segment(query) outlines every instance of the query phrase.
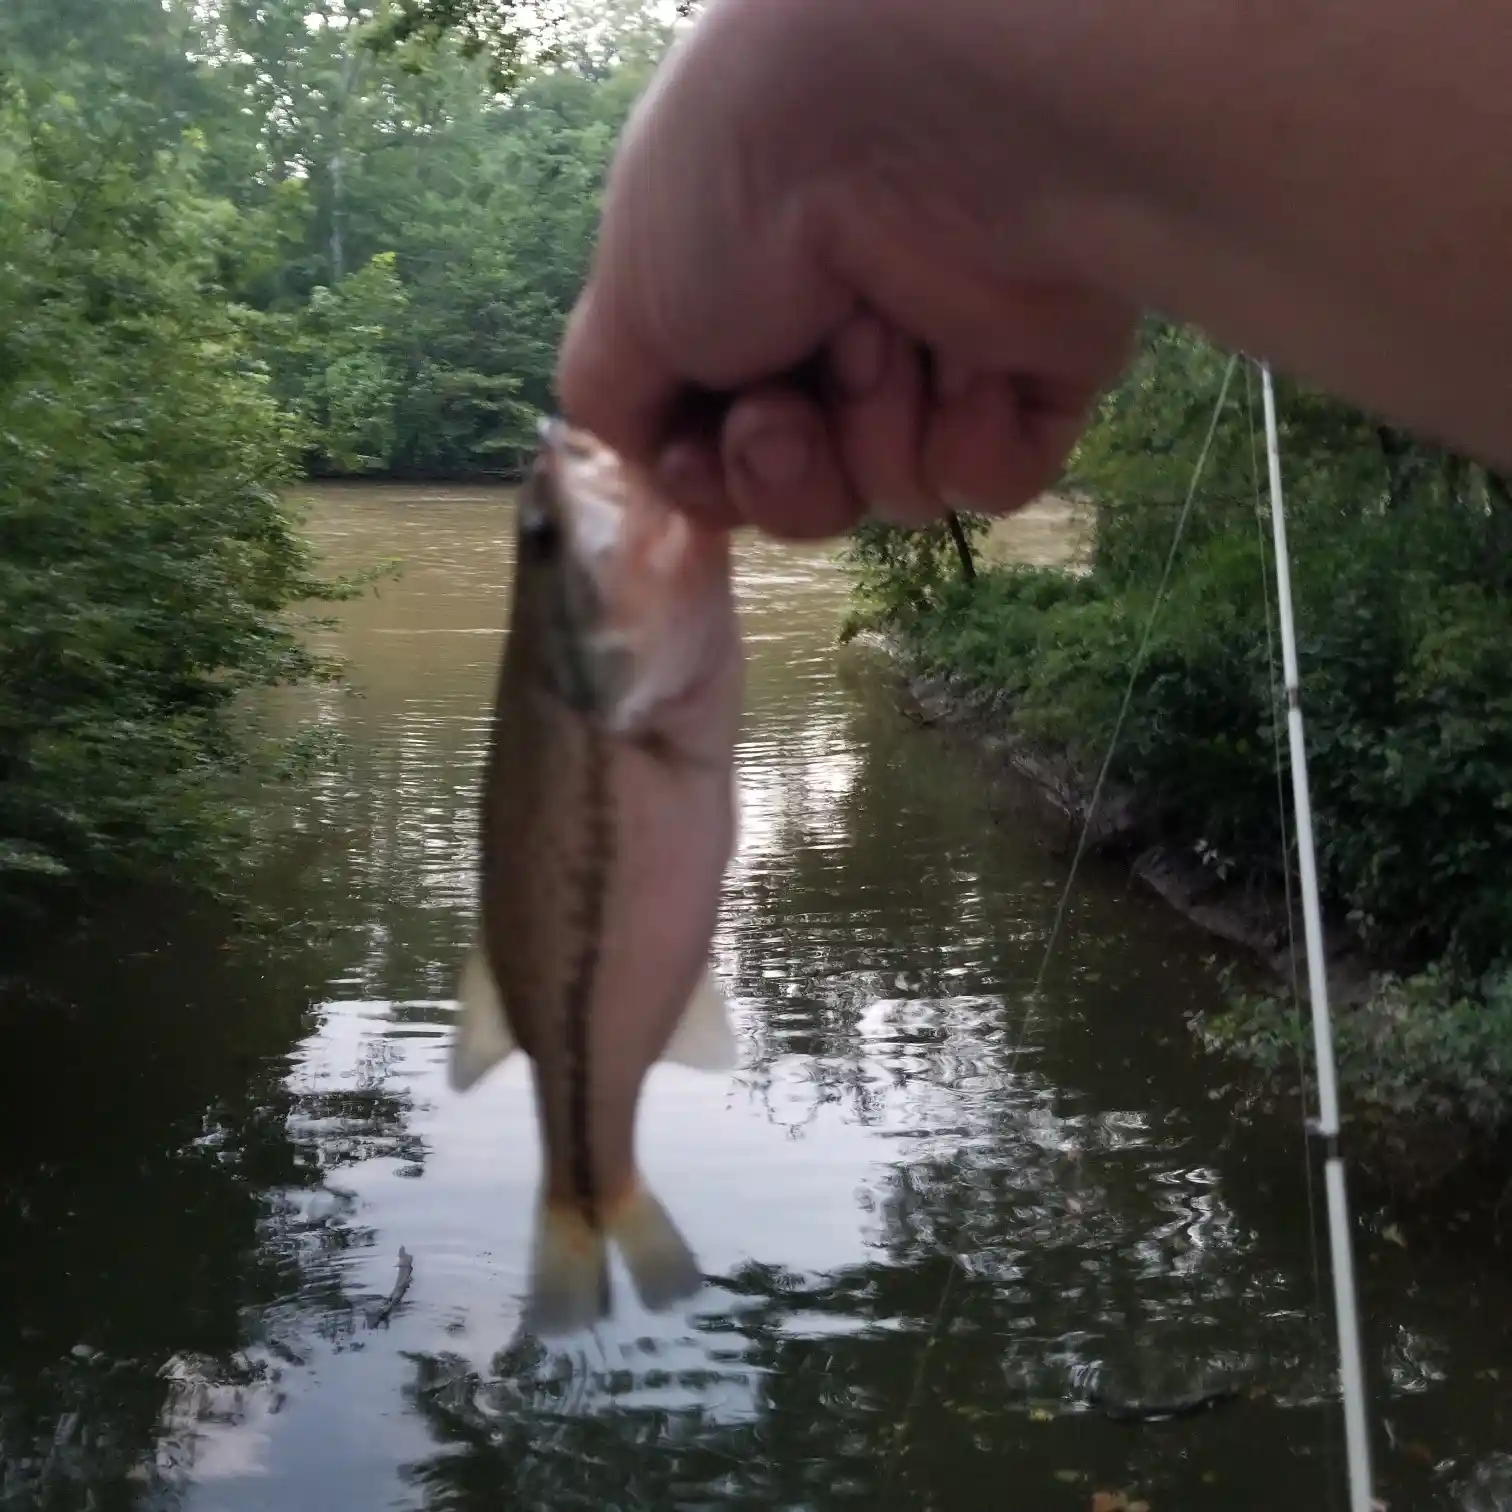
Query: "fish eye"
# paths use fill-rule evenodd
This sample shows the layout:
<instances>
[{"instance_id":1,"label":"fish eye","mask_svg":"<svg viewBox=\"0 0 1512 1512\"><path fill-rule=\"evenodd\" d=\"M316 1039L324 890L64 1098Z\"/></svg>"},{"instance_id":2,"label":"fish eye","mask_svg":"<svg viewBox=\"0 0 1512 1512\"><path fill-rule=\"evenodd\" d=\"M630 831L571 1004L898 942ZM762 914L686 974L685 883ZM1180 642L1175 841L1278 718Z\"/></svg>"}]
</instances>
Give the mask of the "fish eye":
<instances>
[{"instance_id":1,"label":"fish eye","mask_svg":"<svg viewBox=\"0 0 1512 1512\"><path fill-rule=\"evenodd\" d=\"M551 512L537 508L526 508L521 510L520 531L522 541L533 554L539 557L548 557L554 555L560 545L561 531L559 522Z\"/></svg>"}]
</instances>

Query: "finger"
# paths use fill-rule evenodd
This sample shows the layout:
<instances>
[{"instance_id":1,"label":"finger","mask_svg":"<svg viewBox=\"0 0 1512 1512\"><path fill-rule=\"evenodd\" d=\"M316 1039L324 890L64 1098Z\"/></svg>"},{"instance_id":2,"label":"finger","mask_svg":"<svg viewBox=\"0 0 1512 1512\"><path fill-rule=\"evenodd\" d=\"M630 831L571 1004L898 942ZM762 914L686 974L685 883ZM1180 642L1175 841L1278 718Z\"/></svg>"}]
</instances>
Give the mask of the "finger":
<instances>
[{"instance_id":1,"label":"finger","mask_svg":"<svg viewBox=\"0 0 1512 1512\"><path fill-rule=\"evenodd\" d=\"M555 377L557 395L564 417L594 434L634 463L652 468L664 437L679 385L675 375L660 361L652 344L641 336L636 324L602 282L591 280L571 314L560 348Z\"/></svg>"},{"instance_id":2,"label":"finger","mask_svg":"<svg viewBox=\"0 0 1512 1512\"><path fill-rule=\"evenodd\" d=\"M1103 388L1101 382L1020 376L1012 381L1018 400L1018 412L1025 473L1024 487L1033 491L1025 495L1026 501L1060 482L1068 457L1090 424Z\"/></svg>"},{"instance_id":3,"label":"finger","mask_svg":"<svg viewBox=\"0 0 1512 1512\"><path fill-rule=\"evenodd\" d=\"M846 532L861 516L864 508L845 477L822 410L810 399L790 390L767 386L740 399L728 413L722 437L725 483L730 499L742 517L775 536L796 540L824 538Z\"/></svg>"},{"instance_id":4,"label":"finger","mask_svg":"<svg viewBox=\"0 0 1512 1512\"><path fill-rule=\"evenodd\" d=\"M1129 301L1096 288L1058 278L1006 275L977 227L961 227L958 215L931 214L927 197L922 203L906 203L894 196L832 206L827 228L832 238L827 257L833 270L852 287L866 290L869 302L899 326L935 347L998 370L1044 373L1067 379L1112 380L1129 359L1139 312ZM942 243L951 250L950 277L940 276ZM864 198L873 185L853 191Z\"/></svg>"},{"instance_id":5,"label":"finger","mask_svg":"<svg viewBox=\"0 0 1512 1512\"><path fill-rule=\"evenodd\" d=\"M661 492L697 522L710 529L732 529L745 522L726 487L718 438L711 443L700 439L685 439L672 442L662 455L655 476Z\"/></svg>"},{"instance_id":6,"label":"finger","mask_svg":"<svg viewBox=\"0 0 1512 1512\"><path fill-rule=\"evenodd\" d=\"M721 437L731 407L738 402L740 395L690 387L679 393L671 412L667 444L660 463L659 478L664 491L673 502L710 525L729 527L743 520L738 507L731 496L721 448ZM822 350L761 386L768 393L781 393L788 398L806 400L825 411L832 386Z\"/></svg>"},{"instance_id":7,"label":"finger","mask_svg":"<svg viewBox=\"0 0 1512 1512\"><path fill-rule=\"evenodd\" d=\"M939 512L927 498L919 465L925 394L922 361L916 348L893 327L867 311L851 318L830 344L827 356L835 395L833 427L840 458L853 491L873 517L898 523Z\"/></svg>"},{"instance_id":8,"label":"finger","mask_svg":"<svg viewBox=\"0 0 1512 1512\"><path fill-rule=\"evenodd\" d=\"M999 374L976 372L944 359L938 369L937 402L928 419L923 447L923 470L929 491L952 508L992 514L1008 513L1021 507L1056 483L1089 406L1073 402L1072 392L1061 393ZM1086 388L1077 386L1076 395L1086 395Z\"/></svg>"}]
</instances>

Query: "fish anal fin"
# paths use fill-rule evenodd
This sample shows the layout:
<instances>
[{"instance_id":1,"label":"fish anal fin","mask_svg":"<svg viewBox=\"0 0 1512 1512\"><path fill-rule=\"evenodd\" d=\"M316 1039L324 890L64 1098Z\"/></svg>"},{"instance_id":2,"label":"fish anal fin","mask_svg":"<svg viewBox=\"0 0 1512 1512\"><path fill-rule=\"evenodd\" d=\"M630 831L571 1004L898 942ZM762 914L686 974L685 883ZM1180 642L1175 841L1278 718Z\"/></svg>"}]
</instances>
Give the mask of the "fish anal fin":
<instances>
[{"instance_id":1,"label":"fish anal fin","mask_svg":"<svg viewBox=\"0 0 1512 1512\"><path fill-rule=\"evenodd\" d=\"M500 993L482 943L474 943L464 964L459 987L460 1009L448 1070L450 1087L458 1092L468 1090L490 1071L509 1057L518 1047L509 1025Z\"/></svg>"},{"instance_id":2,"label":"fish anal fin","mask_svg":"<svg viewBox=\"0 0 1512 1512\"><path fill-rule=\"evenodd\" d=\"M727 1002L710 970L706 968L692 994L688 1004L660 1059L704 1071L732 1070L738 1063L737 1045Z\"/></svg>"}]
</instances>

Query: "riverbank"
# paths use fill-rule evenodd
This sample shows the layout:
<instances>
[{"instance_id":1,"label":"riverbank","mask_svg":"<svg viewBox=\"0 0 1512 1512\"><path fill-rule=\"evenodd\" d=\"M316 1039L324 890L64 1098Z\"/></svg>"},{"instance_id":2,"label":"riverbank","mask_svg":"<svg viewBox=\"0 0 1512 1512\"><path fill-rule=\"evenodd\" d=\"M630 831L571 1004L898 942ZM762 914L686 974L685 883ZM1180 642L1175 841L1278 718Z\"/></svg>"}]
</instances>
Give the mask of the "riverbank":
<instances>
[{"instance_id":1,"label":"riverbank","mask_svg":"<svg viewBox=\"0 0 1512 1512\"><path fill-rule=\"evenodd\" d=\"M1028 780L1049 810L1067 820L1077 836L1086 828L1088 849L1126 860L1134 877L1199 926L1255 955L1276 977L1289 982L1295 968L1306 1001L1306 971L1300 912L1294 908L1290 929L1285 889L1232 880L1194 851L1171 843L1152 808L1127 784L1107 782L1094 814L1092 807L1097 771L1077 764L1063 745L1030 739L1018 725L1012 704L999 689L968 673L923 666L903 628L872 625L856 637L888 656L897 673L896 695L908 716L922 726L947 725L974 738L988 753ZM1041 567L1080 576L1089 570L1095 527L1094 511L1084 500L1050 494L991 524L975 545L981 570ZM1370 975L1384 966L1371 960L1347 927L1332 919L1326 925L1330 996L1334 1001L1355 1002L1368 992Z\"/></svg>"},{"instance_id":2,"label":"riverbank","mask_svg":"<svg viewBox=\"0 0 1512 1512\"><path fill-rule=\"evenodd\" d=\"M1226 1010L1188 1015L1187 1025L1201 1047L1249 1075L1240 1103L1248 1111L1279 1105L1296 1092L1299 1049L1311 1072L1308 971L1299 902L1280 889L1225 875L1190 848L1163 837L1158 819L1134 789L1108 780L1093 810L1096 774L1080 767L1063 751L1038 744L1015 730L1013 716L959 678L920 669L899 638L867 630L855 638L891 661L894 698L915 725L968 739L990 760L1017 776L1045 814L1066 822L1062 850L1068 861L1085 829L1086 853L1127 865L1129 876L1198 927L1246 953L1274 985L1271 991L1233 993ZM1485 1078L1486 1060L1502 1057L1507 1031L1499 1015L1476 1037L1463 1001L1442 1001L1434 974L1404 980L1364 949L1346 923L1325 918L1325 959L1354 1166L1368 1195L1378 1200L1409 1198L1418 1217L1430 1225L1452 1212L1457 1229L1471 1221L1468 1204L1495 1243L1501 1244L1512 1152L1502 1094Z\"/></svg>"},{"instance_id":3,"label":"riverbank","mask_svg":"<svg viewBox=\"0 0 1512 1512\"><path fill-rule=\"evenodd\" d=\"M1091 802L1147 605L1099 575L1092 561L1090 510L1059 499L1031 507L1017 530L976 528L976 577L963 579L928 561L928 543L864 543L850 553L860 601L845 630L886 651L896 674L894 696L915 724L961 734L1026 783L1064 830L1068 857L1085 829L1088 851L1126 866L1133 878L1191 921L1254 960L1261 989L1234 983L1226 1007L1190 1018L1190 1027L1203 1046L1245 1069L1256 1101L1295 1093L1298 1067L1312 1056L1304 938L1292 855L1290 880L1283 866L1281 798L1290 813L1290 783L1275 756L1276 723L1265 679L1235 662L1253 654L1253 633L1239 622L1230 583L1220 617L1211 602L1178 606L1189 622L1161 631L1095 811ZM1369 914L1329 896L1343 846L1361 844L1335 809L1319 816L1320 862L1324 869L1326 954L1341 1079L1355 1160L1370 1180L1395 1193L1459 1192L1466 1173L1506 1180L1512 1112L1512 993L1503 974L1474 975L1448 951L1395 949L1402 941L1357 927ZM1351 750L1349 714L1335 705L1309 734L1324 773L1313 792L1338 793L1340 753ZM1380 840L1379 868L1390 869L1390 844ZM1458 838L1449 830L1442 840L1451 856Z\"/></svg>"},{"instance_id":4,"label":"riverbank","mask_svg":"<svg viewBox=\"0 0 1512 1512\"><path fill-rule=\"evenodd\" d=\"M920 726L948 725L975 738L983 749L1032 783L1047 807L1067 821L1075 837L1087 832L1087 852L1127 860L1131 875L1200 927L1255 955L1277 979L1288 982L1295 967L1304 1003L1308 997L1300 911L1294 907L1290 929L1286 897L1281 889L1237 882L1201 860L1198 854L1162 838L1158 822L1130 787L1108 781L1093 810L1097 773L1079 769L1066 752L1035 743L1015 729L1012 713L962 679L916 668L901 640L870 631L859 638L891 658L897 672L897 697L908 716ZM1347 928L1331 920L1325 925L1331 1001L1356 1003L1368 994L1370 976L1385 967L1369 959Z\"/></svg>"}]
</instances>

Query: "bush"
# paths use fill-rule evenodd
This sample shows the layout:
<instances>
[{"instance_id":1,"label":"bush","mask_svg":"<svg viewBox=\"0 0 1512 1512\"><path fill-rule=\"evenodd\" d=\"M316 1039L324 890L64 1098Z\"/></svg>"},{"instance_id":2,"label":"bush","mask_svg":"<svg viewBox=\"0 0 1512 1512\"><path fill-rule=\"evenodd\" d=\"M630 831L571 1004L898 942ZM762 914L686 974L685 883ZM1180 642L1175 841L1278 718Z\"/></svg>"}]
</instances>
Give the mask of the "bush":
<instances>
[{"instance_id":1,"label":"bush","mask_svg":"<svg viewBox=\"0 0 1512 1512\"><path fill-rule=\"evenodd\" d=\"M1418 1123L1450 1122L1492 1134L1512 1120L1512 973L1502 971L1471 987L1436 965L1413 977L1382 976L1369 1000L1335 1017L1335 1055L1354 1118L1364 1125L1383 1125L1399 1136ZM1279 1079L1292 1076L1299 1062L1315 1071L1311 1020L1277 996L1239 994L1222 1013L1203 1020L1199 1030L1206 1042Z\"/></svg>"},{"instance_id":2,"label":"bush","mask_svg":"<svg viewBox=\"0 0 1512 1512\"><path fill-rule=\"evenodd\" d=\"M197 190L195 142L175 151L102 149L68 96L10 88L0 104L0 430L0 889L12 898L41 884L166 873L209 886L244 833L224 780L250 761L233 716L242 691L326 673L283 617L291 603L336 591L317 579L281 494L290 481L291 431L249 351L238 310L215 294L216 269L236 217Z\"/></svg>"},{"instance_id":3,"label":"bush","mask_svg":"<svg viewBox=\"0 0 1512 1512\"><path fill-rule=\"evenodd\" d=\"M842 627L841 637L844 642L864 628L907 631L917 626L938 607L939 596L963 576L959 547L944 521L916 529L904 529L875 521L864 521L854 529L842 558L854 574L856 608ZM963 514L956 517L970 554L974 544L990 527L989 519Z\"/></svg>"},{"instance_id":4,"label":"bush","mask_svg":"<svg viewBox=\"0 0 1512 1512\"><path fill-rule=\"evenodd\" d=\"M1512 495L1504 481L1449 455L1412 443L1361 415L1283 383L1278 392L1300 661L1321 887L1326 907L1393 973L1379 1000L1348 1025L1352 1072L1381 1108L1403 1113L1408 1097L1457 1103L1468 1117L1498 1119L1510 1111L1478 1083L1503 1071L1512 929L1512 575ZM994 569L967 583L944 573L941 540L855 548L859 601L888 622L915 660L1007 713L1015 730L1066 753L1090 777L1104 760L1208 423L1226 359L1189 333L1152 321L1138 362L1106 402L1072 464L1072 480L1094 498L1098 531L1091 573L1077 579L1050 570ZM1289 864L1290 782L1278 796L1278 742L1285 739L1269 518L1259 512L1258 386L1236 376L1137 680L1112 767L1164 839L1200 848L1245 882L1278 885ZM1264 1059L1269 1021L1259 1010L1225 1020L1227 1038ZM1418 1014L1411 1035L1386 1029Z\"/></svg>"}]
</instances>

